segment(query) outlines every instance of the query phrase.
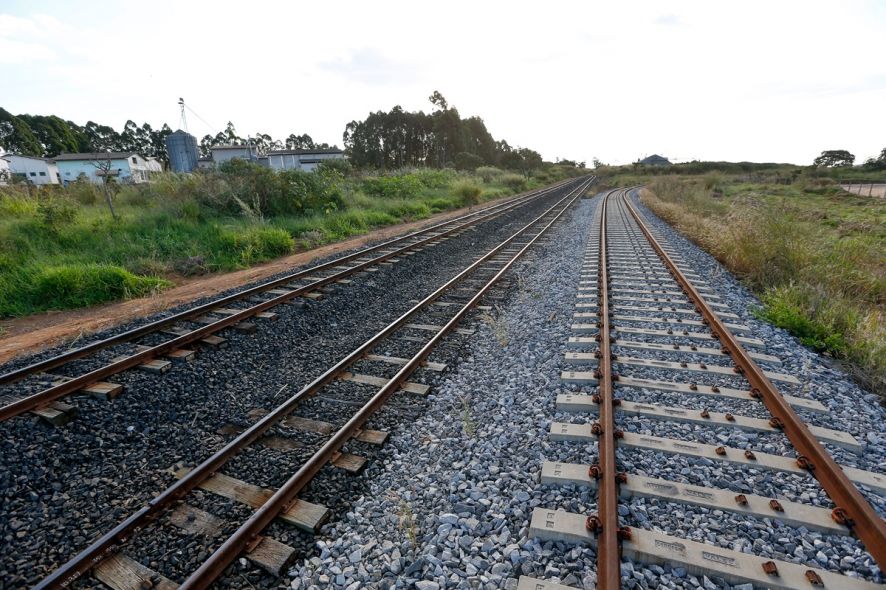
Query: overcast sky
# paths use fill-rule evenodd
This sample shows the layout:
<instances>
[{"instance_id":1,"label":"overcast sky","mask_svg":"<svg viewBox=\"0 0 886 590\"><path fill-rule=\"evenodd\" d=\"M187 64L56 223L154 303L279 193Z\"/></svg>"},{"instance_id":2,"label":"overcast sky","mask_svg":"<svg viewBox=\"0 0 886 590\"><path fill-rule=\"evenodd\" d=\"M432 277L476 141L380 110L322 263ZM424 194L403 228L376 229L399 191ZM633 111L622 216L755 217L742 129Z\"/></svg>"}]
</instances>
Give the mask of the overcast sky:
<instances>
[{"instance_id":1,"label":"overcast sky","mask_svg":"<svg viewBox=\"0 0 886 590\"><path fill-rule=\"evenodd\" d=\"M626 163L655 152L675 159L740 160L808 163L824 149L849 149L860 162L886 148L886 1L594 2L372 1L296 2L157 0L138 2L3 0L0 4L0 105L13 113L52 114L83 124L89 119L121 129L127 119L177 127L179 96L213 128L191 115L187 126L197 137L218 131L231 119L242 136L264 131L279 139L294 131L341 146L345 123L398 104L409 110L430 109L427 97L437 89L465 116L480 115L496 138L540 151L544 157Z\"/></svg>"}]
</instances>

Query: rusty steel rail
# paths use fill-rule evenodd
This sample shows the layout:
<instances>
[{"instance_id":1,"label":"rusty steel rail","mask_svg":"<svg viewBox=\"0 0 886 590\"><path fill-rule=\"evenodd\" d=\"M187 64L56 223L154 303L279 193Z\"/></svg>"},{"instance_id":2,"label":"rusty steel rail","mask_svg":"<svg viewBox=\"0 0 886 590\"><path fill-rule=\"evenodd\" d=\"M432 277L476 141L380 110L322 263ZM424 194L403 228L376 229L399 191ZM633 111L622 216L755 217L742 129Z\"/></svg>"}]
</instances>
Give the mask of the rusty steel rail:
<instances>
[{"instance_id":1,"label":"rusty steel rail","mask_svg":"<svg viewBox=\"0 0 886 590\"><path fill-rule=\"evenodd\" d=\"M257 304L159 344L138 352L67 381L63 382L0 407L0 422L46 405L101 380L187 345L301 295L310 292L412 249L423 245L491 217L496 216L563 187L565 183L559 183L531 195L507 202L504 207L494 206L482 210L479 217L470 214L454 221L472 218L442 231L407 244L399 249L348 268ZM167 326L205 314L234 301L238 301L280 285L334 267L411 238L415 238L452 223L451 220L370 248L315 266L199 306L103 340L0 376L0 384L14 382L37 372L48 370L112 345L120 344L157 331Z\"/></svg>"},{"instance_id":2,"label":"rusty steel rail","mask_svg":"<svg viewBox=\"0 0 886 590\"><path fill-rule=\"evenodd\" d=\"M274 517L288 508L297 494L329 459L384 402L400 383L406 380L428 355L433 347L482 296L511 264L575 202L593 182L592 177L583 180L577 187L535 219L448 281L266 415L167 488L141 508L35 586L34 590L65 589L106 558L119 551L122 545L164 510L180 500L220 469L239 452L250 445L291 412L303 401L340 376L352 365L363 358L381 341L410 321L412 317L433 303L464 278L485 263L558 206L565 203L561 211L508 262L454 318L439 332L341 429L276 493L235 533L236 541L229 539L209 557L214 565L201 567L189 580L201 572L199 577L181 587L205 587L221 573L230 561L222 562L235 559L249 543L253 541Z\"/></svg>"},{"instance_id":3,"label":"rusty steel rail","mask_svg":"<svg viewBox=\"0 0 886 590\"><path fill-rule=\"evenodd\" d=\"M783 430L798 453L797 464L817 479L836 506L832 513L834 520L849 527L863 543L881 569L886 569L886 524L843 471L840 466L810 431L805 423L784 399L777 389L692 284L671 259L652 234L628 199L626 190L621 197L640 229L691 302L697 307L711 331L731 357L736 368L749 382L752 394L760 399L772 416L772 424Z\"/></svg>"},{"instance_id":4,"label":"rusty steel rail","mask_svg":"<svg viewBox=\"0 0 886 590\"><path fill-rule=\"evenodd\" d=\"M193 573L179 586L179 590L205 589L216 580L231 563L259 537L262 531L294 502L298 494L333 456L357 431L366 421L422 363L445 335L454 329L467 312L477 304L485 294L540 236L544 234L582 194L583 190L576 190L503 242L470 268L475 267L495 254L567 200L558 213L542 228L491 278L477 292L397 373L372 398L266 502ZM424 301L429 302L443 294L444 289L451 285L451 281Z\"/></svg>"},{"instance_id":5,"label":"rusty steel rail","mask_svg":"<svg viewBox=\"0 0 886 590\"><path fill-rule=\"evenodd\" d=\"M123 343L157 331L162 328L209 312L214 308L235 302L316 273L325 271L365 256L460 222L468 222L456 228L465 227L489 215L502 213L525 203L533 199L563 187L573 179L569 179L544 188L535 190L501 203L489 206L456 218L441 222L311 267L287 275L183 311L107 338L63 353L0 375L0 385L15 382L35 373L52 369L61 365L112 345ZM373 259L370 264L397 256L397 251ZM446 231L435 236L440 237L453 232ZM411 248L421 244L413 242L406 247ZM336 275L338 279L345 275Z\"/></svg>"},{"instance_id":6,"label":"rusty steel rail","mask_svg":"<svg viewBox=\"0 0 886 590\"><path fill-rule=\"evenodd\" d=\"M609 306L609 284L607 250L607 200L617 191L611 191L602 198L598 263L598 336L599 356L598 373L599 421L591 427L598 437L598 463L591 467L589 475L598 479L598 512L587 519L587 528L597 534L597 585L602 590L613 590L620 587L620 562L618 508L618 475L616 453L616 431L614 413L613 378L611 344L611 320Z\"/></svg>"}]
</instances>

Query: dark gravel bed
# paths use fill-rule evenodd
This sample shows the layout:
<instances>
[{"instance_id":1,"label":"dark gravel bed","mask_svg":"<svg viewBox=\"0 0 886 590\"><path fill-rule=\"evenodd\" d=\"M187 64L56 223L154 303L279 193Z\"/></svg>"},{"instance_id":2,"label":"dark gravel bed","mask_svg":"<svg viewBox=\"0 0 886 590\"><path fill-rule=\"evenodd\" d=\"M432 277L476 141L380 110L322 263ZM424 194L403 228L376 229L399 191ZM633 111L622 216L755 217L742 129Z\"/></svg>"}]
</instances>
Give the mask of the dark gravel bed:
<instances>
[{"instance_id":1,"label":"dark gravel bed","mask_svg":"<svg viewBox=\"0 0 886 590\"><path fill-rule=\"evenodd\" d=\"M0 554L0 589L28 587L144 503L173 481L167 470L176 464L194 465L224 444L228 438L215 432L224 424L250 424L249 410L274 407L412 305L408 300L423 298L470 261L521 227L554 201L547 198L485 223L459 236L336 288L336 293L320 300L276 307L277 321L256 320L257 332L249 335L226 329L227 348L200 352L192 363L182 363L161 376L132 369L113 378L126 389L113 403L80 395L74 399L81 416L63 428L54 428L28 415L0 424L0 538L9 549ZM365 480L335 473L327 481L320 476L305 496L316 494L328 506L330 496L342 499L340 505L328 507L341 510L360 493ZM263 448L249 454L263 457L257 470L242 466L244 479L277 483L300 453L267 452ZM396 428L400 411L383 411L367 425L371 428ZM392 402L407 408L408 419L426 402L418 396L396 395ZM429 360L457 363L458 346L441 346ZM146 533L144 546L157 556L173 545L156 540L161 536ZM389 344L378 353L399 355L415 343ZM441 376L422 370L416 376L431 384ZM184 568L201 550L176 558ZM314 415L329 420L330 414L318 406ZM455 334L447 339L460 344L465 339ZM89 369L92 358L77 362ZM336 489L342 482L356 491ZM337 387L361 387L347 382Z\"/></svg>"}]
</instances>

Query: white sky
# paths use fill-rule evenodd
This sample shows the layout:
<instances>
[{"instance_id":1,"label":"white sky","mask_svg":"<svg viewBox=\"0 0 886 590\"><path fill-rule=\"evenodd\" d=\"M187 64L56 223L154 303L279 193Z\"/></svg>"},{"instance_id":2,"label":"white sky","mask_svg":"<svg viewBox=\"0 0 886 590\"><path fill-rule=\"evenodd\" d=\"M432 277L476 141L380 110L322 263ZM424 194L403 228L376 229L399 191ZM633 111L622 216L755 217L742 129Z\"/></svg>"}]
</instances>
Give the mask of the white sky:
<instances>
[{"instance_id":1,"label":"white sky","mask_svg":"<svg viewBox=\"0 0 886 590\"><path fill-rule=\"evenodd\" d=\"M676 159L776 161L807 164L824 149L849 149L860 162L886 148L886 1L769 1L505 2L462 1L198 2L192 0L136 2L0 0L0 105L12 113L55 114L83 125L89 119L121 130L126 119L178 127L178 96L215 129L190 116L188 129L198 137L219 130L231 119L242 136L262 131L278 139L296 131L339 146L346 122L398 104L409 110L430 108L427 98L436 88L465 116L481 115L495 138L539 150L544 157L624 163L655 152Z\"/></svg>"}]
</instances>

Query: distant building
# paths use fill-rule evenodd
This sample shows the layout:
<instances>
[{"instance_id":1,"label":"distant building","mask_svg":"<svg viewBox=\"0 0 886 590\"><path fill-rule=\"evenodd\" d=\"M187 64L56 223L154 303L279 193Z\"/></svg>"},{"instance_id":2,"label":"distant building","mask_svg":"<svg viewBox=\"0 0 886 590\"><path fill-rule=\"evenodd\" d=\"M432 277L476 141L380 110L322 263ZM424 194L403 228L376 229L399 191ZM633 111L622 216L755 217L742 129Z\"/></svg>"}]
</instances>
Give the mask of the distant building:
<instances>
[{"instance_id":1,"label":"distant building","mask_svg":"<svg viewBox=\"0 0 886 590\"><path fill-rule=\"evenodd\" d=\"M257 160L259 156L255 147L250 145L236 145L218 144L210 147L211 157L215 165L234 159Z\"/></svg>"},{"instance_id":2,"label":"distant building","mask_svg":"<svg viewBox=\"0 0 886 590\"><path fill-rule=\"evenodd\" d=\"M11 172L9 168L9 162L0 155L0 185L4 185L8 184L11 180Z\"/></svg>"},{"instance_id":3,"label":"distant building","mask_svg":"<svg viewBox=\"0 0 886 590\"><path fill-rule=\"evenodd\" d=\"M35 185L60 184L60 178L59 169L53 160L43 158L10 154L6 154L1 158L6 161L12 177Z\"/></svg>"},{"instance_id":4,"label":"distant building","mask_svg":"<svg viewBox=\"0 0 886 590\"><path fill-rule=\"evenodd\" d=\"M163 164L157 159L153 157L149 157L145 159L145 160L148 171L150 175L163 172Z\"/></svg>"},{"instance_id":5,"label":"distant building","mask_svg":"<svg viewBox=\"0 0 886 590\"><path fill-rule=\"evenodd\" d=\"M331 160L341 160L345 159L345 155L342 150L334 149L296 149L294 150L284 150L272 151L268 152L269 167L277 171L282 170L296 169L306 171L314 171L321 162Z\"/></svg>"},{"instance_id":6,"label":"distant building","mask_svg":"<svg viewBox=\"0 0 886 590\"><path fill-rule=\"evenodd\" d=\"M654 154L639 161L638 163L642 165L657 166L670 166L671 162L666 158L656 154Z\"/></svg>"},{"instance_id":7,"label":"distant building","mask_svg":"<svg viewBox=\"0 0 886 590\"><path fill-rule=\"evenodd\" d=\"M138 184L148 182L150 177L155 171L145 158L134 152L107 152L99 153L60 154L55 158L62 181L65 185L78 179L82 173L91 182L98 184L104 183L105 171L99 166L110 160L110 167L107 174L118 182Z\"/></svg>"},{"instance_id":8,"label":"distant building","mask_svg":"<svg viewBox=\"0 0 886 590\"><path fill-rule=\"evenodd\" d=\"M197 162L197 169L204 170L210 169L214 168L214 163L211 157L207 157L205 158L199 158Z\"/></svg>"},{"instance_id":9,"label":"distant building","mask_svg":"<svg viewBox=\"0 0 886 590\"><path fill-rule=\"evenodd\" d=\"M167 136L165 141L170 167L174 172L190 172L196 168L198 159L197 140L194 136L180 129Z\"/></svg>"}]
</instances>

